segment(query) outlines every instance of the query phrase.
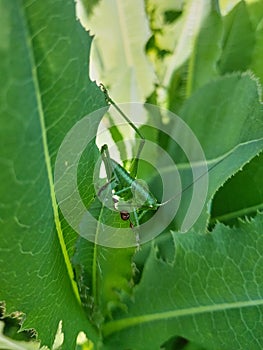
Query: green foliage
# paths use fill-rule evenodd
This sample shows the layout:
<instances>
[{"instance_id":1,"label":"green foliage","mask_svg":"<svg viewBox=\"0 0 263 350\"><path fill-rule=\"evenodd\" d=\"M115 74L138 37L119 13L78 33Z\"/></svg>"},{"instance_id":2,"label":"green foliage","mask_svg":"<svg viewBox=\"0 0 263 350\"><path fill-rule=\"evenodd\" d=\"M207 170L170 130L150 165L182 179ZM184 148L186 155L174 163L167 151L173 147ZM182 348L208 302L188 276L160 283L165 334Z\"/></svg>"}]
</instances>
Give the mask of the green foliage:
<instances>
[{"instance_id":1,"label":"green foliage","mask_svg":"<svg viewBox=\"0 0 263 350\"><path fill-rule=\"evenodd\" d=\"M83 331L89 340L81 349L180 350L202 350L262 349L263 281L262 265L263 195L263 110L261 100L263 30L263 1L240 1L228 12L221 14L217 1L208 0L201 2L162 1L152 0L128 2L115 0L111 8L104 1L82 1L87 14L86 25L95 35L94 41L75 18L74 0L22 1L0 0L0 74L2 81L0 92L0 228L0 299L5 304L5 316L17 311L24 314L21 330L34 328L41 343L51 348L60 324L63 341L62 349L74 349L78 333ZM91 45L96 49L95 59L98 78L111 87L115 101L131 100L151 102L177 113L191 128L199 140L208 162L209 178L208 194L198 220L188 233L181 234L185 214L193 209L189 204L192 194L192 172L181 149L161 132L157 133L158 127L180 133L172 120L165 120L162 110L158 116L150 115L157 129L145 125L141 129L145 137L162 146L176 162L184 190L179 210L173 221L157 238L141 246L141 250L104 247L83 239L71 227L57 205L54 187L54 167L59 148L70 129L85 116L106 106L104 96L96 84L89 79ZM96 198L93 174L100 153L94 139L104 109L97 121L89 117L95 131L94 137L80 157L77 182L81 198L97 219L96 225L87 225L87 232L95 237L111 223L114 227L129 227L128 223L121 220L118 212L112 214ZM0 349L39 348L37 343L24 344L6 337L12 333L1 326ZM158 196L160 188L156 173L143 162L138 175L150 183ZM114 141L123 141L125 137L110 118L111 134ZM154 167L159 170L162 166L162 158L156 154ZM121 150L121 156L126 158L127 150Z\"/></svg>"},{"instance_id":2,"label":"green foliage","mask_svg":"<svg viewBox=\"0 0 263 350\"><path fill-rule=\"evenodd\" d=\"M31 350L35 350L39 349L39 344L36 342L30 342L15 340L13 340L16 339L16 334L15 336L14 334L14 339L10 339L10 335L9 333L7 337L4 333L3 335L3 331L5 323L1 321L0 324L0 349L11 350L16 349Z\"/></svg>"},{"instance_id":3,"label":"green foliage","mask_svg":"<svg viewBox=\"0 0 263 350\"><path fill-rule=\"evenodd\" d=\"M262 305L262 291L259 287L263 281L261 249L263 245L263 238L261 233L263 228L263 216L259 215L256 219L248 223L243 222L239 228L231 229L219 224L211 234L197 235L194 231L184 235L173 232L167 238L167 244L172 245L174 252L173 260L167 257L166 252L158 247L158 240L152 246L148 257L145 263L143 275L139 285L135 287L133 300L128 304L129 312L104 325L104 334L109 337L105 349L121 348L122 344L126 344L127 348L142 349L159 349L162 343L172 336L176 334L210 349L228 349L243 348L259 349L263 341L261 321ZM145 344L145 334L151 335Z\"/></svg>"},{"instance_id":4,"label":"green foliage","mask_svg":"<svg viewBox=\"0 0 263 350\"><path fill-rule=\"evenodd\" d=\"M5 301L7 314L17 310L26 314L22 329L35 328L42 343L51 347L61 319L65 338L65 348L73 348L78 331L85 329L91 338L96 336L93 328L85 317L78 299L71 266L63 240L57 207L55 201L53 183L53 169L58 148L68 130L84 115L103 105L103 99L94 83L91 83L87 75L88 67L87 59L91 40L74 17L74 5L72 1L26 2L1 0L0 4L1 28L1 52L0 73L2 80L0 99L1 111L0 145L1 153L0 160L2 169L1 176L1 245L0 252L1 274L1 300Z\"/></svg>"}]
</instances>

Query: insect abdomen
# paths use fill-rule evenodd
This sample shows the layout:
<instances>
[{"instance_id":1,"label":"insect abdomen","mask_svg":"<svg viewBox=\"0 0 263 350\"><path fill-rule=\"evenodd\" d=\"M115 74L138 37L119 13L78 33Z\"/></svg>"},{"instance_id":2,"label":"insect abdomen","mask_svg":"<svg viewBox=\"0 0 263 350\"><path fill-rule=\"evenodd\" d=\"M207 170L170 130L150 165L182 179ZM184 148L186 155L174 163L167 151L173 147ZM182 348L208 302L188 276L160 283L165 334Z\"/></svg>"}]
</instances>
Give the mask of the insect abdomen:
<instances>
[{"instance_id":1,"label":"insect abdomen","mask_svg":"<svg viewBox=\"0 0 263 350\"><path fill-rule=\"evenodd\" d=\"M115 189L116 192L121 192L120 197L126 199L130 199L133 197L135 201L142 204L147 207L156 209L157 199L151 194L145 181L133 179L128 172L115 161L112 158L111 160L114 176L118 179ZM128 190L122 190L126 188Z\"/></svg>"}]
</instances>

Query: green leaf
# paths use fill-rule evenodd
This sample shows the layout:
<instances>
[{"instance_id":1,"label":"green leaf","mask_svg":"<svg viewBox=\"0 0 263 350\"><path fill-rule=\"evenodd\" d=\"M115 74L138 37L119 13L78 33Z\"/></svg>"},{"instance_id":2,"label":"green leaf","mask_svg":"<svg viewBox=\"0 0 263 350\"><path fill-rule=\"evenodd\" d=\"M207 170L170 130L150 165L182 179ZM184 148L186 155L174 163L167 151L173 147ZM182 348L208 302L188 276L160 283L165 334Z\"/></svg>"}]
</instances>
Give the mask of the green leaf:
<instances>
[{"instance_id":1,"label":"green leaf","mask_svg":"<svg viewBox=\"0 0 263 350\"><path fill-rule=\"evenodd\" d=\"M110 248L97 245L82 238L78 239L76 251L73 260L73 264L76 270L79 287L83 304L89 317L96 326L100 328L102 323L111 318L118 308L127 309L124 300L127 295L131 294L133 272L132 265L132 257L134 254L134 248L126 249Z\"/></svg>"},{"instance_id":2,"label":"green leaf","mask_svg":"<svg viewBox=\"0 0 263 350\"><path fill-rule=\"evenodd\" d=\"M259 101L259 96L258 87L255 80L248 75L234 74L217 80L204 86L198 90L192 96L184 105L179 115L187 122L198 139L205 154L208 163L209 175L209 186L206 200L200 217L196 224L196 228L201 231L205 229L209 215L208 203L219 188L223 185L225 181L238 171L250 160L262 150L263 146L263 125L262 121L263 115L262 105ZM183 193L180 208L176 215L177 228L180 228L186 214L198 209L201 204L200 198L195 198L191 203L192 197L192 191L195 186L202 186L203 177L191 186L193 180L190 165L186 163L185 156L179 148L171 144L169 151L173 156L180 172L183 183L182 188L185 189L191 187ZM174 125L174 133L180 135L183 131L175 129L178 127ZM191 148L192 140L184 139L185 143Z\"/></svg>"},{"instance_id":3,"label":"green leaf","mask_svg":"<svg viewBox=\"0 0 263 350\"><path fill-rule=\"evenodd\" d=\"M63 238L55 197L53 179L54 166L58 149L66 134L77 121L87 114L105 104L103 96L95 84L88 79L88 59L91 39L75 19L74 2L69 0L27 1L12 1L0 0L1 51L0 74L5 83L1 85L0 96L1 113L0 144L1 179L0 184L1 233L0 262L1 268L0 283L1 287L0 299L5 301L7 314L17 310L26 314L22 328L35 328L42 343L51 346L60 320L62 320L62 330L64 334L64 349L74 349L76 335L83 329L89 338L95 340L97 336L93 328L82 310L66 247L76 234L69 230L66 244Z\"/></svg>"},{"instance_id":4,"label":"green leaf","mask_svg":"<svg viewBox=\"0 0 263 350\"><path fill-rule=\"evenodd\" d=\"M166 57L163 63L166 68L166 70L162 80L163 86L168 86L174 72L181 67L184 63L188 62L191 55L195 55L195 51L193 49L199 32L201 28L203 23L208 19L214 6L212 0L206 0L202 2L197 2L192 0L186 3L183 13L182 18L180 18L176 24L176 27L169 31L170 41L174 42L173 36L177 33L177 37L176 46L171 50L172 54ZM215 34L217 37L217 23L213 23L216 25L215 30ZM211 53L215 50L211 50L210 53Z\"/></svg>"},{"instance_id":5,"label":"green leaf","mask_svg":"<svg viewBox=\"0 0 263 350\"><path fill-rule=\"evenodd\" d=\"M217 220L226 222L232 224L238 225L239 221L237 218L246 216L247 217L254 216L256 212L263 209L263 152L257 157L256 157L239 172L233 177L228 180L221 189L217 192L213 201L212 214L211 213L213 222Z\"/></svg>"},{"instance_id":6,"label":"green leaf","mask_svg":"<svg viewBox=\"0 0 263 350\"><path fill-rule=\"evenodd\" d=\"M220 69L222 73L230 72L235 71L243 71L249 68L252 58L253 49L255 44L255 34L252 27L246 5L245 1L240 1L234 8L224 19L224 34L222 48L223 52L219 64Z\"/></svg>"},{"instance_id":7,"label":"green leaf","mask_svg":"<svg viewBox=\"0 0 263 350\"><path fill-rule=\"evenodd\" d=\"M76 137L77 145L92 133L93 138L80 156L71 143L63 161L65 174L73 167L74 159L78 159L77 176L62 184L73 202L70 213L71 217L79 217L78 204L83 203L97 220L83 224L84 233L93 237L96 243L101 231L107 241L115 241L119 247L129 239L135 244L136 237L128 222L122 220L117 209L112 212L100 203L96 192L106 183L98 177L99 153L95 140L100 119L107 110L104 97L97 86L88 79L91 38L75 19L74 0L0 1L0 73L3 83L0 89L0 162L2 169L0 177L0 299L6 303L6 314L20 310L26 317L21 329L35 328L41 343L52 347L58 326L63 325L60 335L64 335L63 349L74 349L77 334L83 330L96 348L115 349L171 349L179 337L187 339L189 349L206 348L211 349L262 348L262 268L262 214L246 223L237 220L241 209L247 215L252 206L256 210L262 209L262 157L263 141L262 105L259 99L259 88L253 75L237 73L218 78L219 73L250 69L261 79L262 6L240 2L223 21L224 28L222 45L222 20L217 11L217 1L207 0L203 2L189 1L183 9L181 1L168 1L159 5L156 0L126 3L116 0L110 5L101 1L86 2L94 32L98 40L96 62L105 83L112 86L111 93L116 100L141 100L151 93L155 82L158 86L150 98L178 110L181 105L180 115L189 125L200 141L208 161L209 183L207 198L201 206L198 198L190 205L194 178L183 151L168 139L164 131L160 136L151 125L140 127L145 136L168 151L178 167L184 190L180 207L172 224L173 229L183 227L185 214L201 208L200 216L192 232L186 236L166 230L155 242L146 244L135 257L136 270L131 262L134 249L104 248L80 237L70 226L69 217L59 210L56 202L53 175L60 147L72 128L87 115L91 129L80 139ZM152 186L159 196L162 191L160 176L155 175L162 165L161 158L151 147L139 167L138 177L145 179L149 176L158 179ZM218 224L212 234L202 235L208 226L212 205L212 221L223 215L234 215L236 228L232 229ZM155 119L153 125L160 129L168 119L166 112L152 113L149 108L149 118ZM114 142L126 140L127 132L113 126L111 133ZM152 65L144 54L146 42L149 57L156 44L156 83ZM169 123L166 129L178 136L184 136L177 124ZM150 33L144 5L153 7ZM75 202L71 189L75 179L81 201ZM102 194L113 205L111 187L106 185L107 192ZM247 188L253 180L254 189L243 193L238 188ZM186 137L185 142L194 155L196 150ZM157 210L165 213L172 201ZM127 236L118 233L118 228L127 228ZM97 118L89 114L103 107ZM148 156L153 153L153 164L147 164ZM138 142L134 142L132 153L136 154ZM153 29L162 15L161 26ZM124 158L128 157L126 151L119 154ZM136 117L142 118L143 114L137 111ZM203 176L193 185L199 186ZM193 168L204 169L199 163Z\"/></svg>"},{"instance_id":8,"label":"green leaf","mask_svg":"<svg viewBox=\"0 0 263 350\"><path fill-rule=\"evenodd\" d=\"M247 7L251 21L253 25L255 32L255 43L250 67L253 71L257 77L259 77L261 85L263 82L263 68L262 66L263 48L263 2L259 0L259 1L251 3Z\"/></svg>"},{"instance_id":9,"label":"green leaf","mask_svg":"<svg viewBox=\"0 0 263 350\"><path fill-rule=\"evenodd\" d=\"M186 95L189 96L201 86L219 76L219 73L217 63L221 53L221 49L220 44L222 39L223 29L221 16L215 8L211 6L211 10L204 19L202 25L194 43L194 47L191 53L188 74L186 91Z\"/></svg>"},{"instance_id":10,"label":"green leaf","mask_svg":"<svg viewBox=\"0 0 263 350\"><path fill-rule=\"evenodd\" d=\"M158 104L168 106L172 110L178 111L185 99L190 96L193 91L219 75L217 63L220 57L221 51L221 42L223 33L222 20L220 15L217 1L207 0L202 2L192 1L188 1L184 5L174 2L171 4L166 2L161 5L152 0L147 2L147 8L151 21L151 28L153 32L153 36L147 52L154 62L161 86L157 88ZM173 10L178 9L182 12L180 16L170 23L165 23L165 12L170 6Z\"/></svg>"},{"instance_id":11,"label":"green leaf","mask_svg":"<svg viewBox=\"0 0 263 350\"><path fill-rule=\"evenodd\" d=\"M23 341L13 340L5 336L3 332L4 328L4 322L1 322L0 320L0 349L9 350L39 350L39 343L35 342L29 342Z\"/></svg>"},{"instance_id":12,"label":"green leaf","mask_svg":"<svg viewBox=\"0 0 263 350\"><path fill-rule=\"evenodd\" d=\"M167 237L167 244L173 244L176 252L173 262L167 262L165 255L159 252L158 247L153 245L148 259L145 265L142 278L134 293L134 301L128 304L129 314L119 314L119 318L104 325L105 345L104 349L115 349L125 344L127 348L139 350L158 349L169 338L176 335L181 336L206 348L228 350L245 348L256 349L261 349L263 343L261 317L262 313L263 297L261 286L263 282L262 266L263 246L263 238L261 233L263 229L263 215L258 215L254 221L241 223L239 228L230 229L221 224L216 226L212 234L198 235L194 232L184 235L177 233L173 233L171 238Z\"/></svg>"},{"instance_id":13,"label":"green leaf","mask_svg":"<svg viewBox=\"0 0 263 350\"><path fill-rule=\"evenodd\" d=\"M262 124L263 110L259 95L259 86L255 78L250 74L244 74L236 73L219 78L199 89L184 105L179 114L190 127L198 138L206 155L207 159L211 159L217 157L230 150L240 143L244 143L253 140L262 138Z\"/></svg>"}]
</instances>

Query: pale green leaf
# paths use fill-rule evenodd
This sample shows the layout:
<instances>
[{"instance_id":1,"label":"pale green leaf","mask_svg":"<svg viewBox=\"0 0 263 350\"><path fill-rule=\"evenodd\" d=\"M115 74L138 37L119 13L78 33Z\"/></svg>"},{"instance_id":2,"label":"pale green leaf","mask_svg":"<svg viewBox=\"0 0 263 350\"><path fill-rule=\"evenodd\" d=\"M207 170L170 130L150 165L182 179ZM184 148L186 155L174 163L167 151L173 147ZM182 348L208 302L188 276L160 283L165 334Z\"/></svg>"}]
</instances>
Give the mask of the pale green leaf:
<instances>
[{"instance_id":1,"label":"pale green leaf","mask_svg":"<svg viewBox=\"0 0 263 350\"><path fill-rule=\"evenodd\" d=\"M122 102L131 101L142 101L152 92L155 77L152 66L145 56L144 49L146 43L150 35L143 2L138 0L130 2L117 0L111 1L101 1L91 15L90 13L82 14L82 21L87 29L91 30L91 33L95 35L92 51L93 64L92 69L92 76L96 79L103 81L106 85L111 87L111 94L114 98L118 97L118 101Z\"/></svg>"},{"instance_id":2,"label":"pale green leaf","mask_svg":"<svg viewBox=\"0 0 263 350\"><path fill-rule=\"evenodd\" d=\"M238 4L238 3L242 1L243 0L219 0L220 8L221 11L223 15L225 15L232 10L232 8Z\"/></svg>"}]
</instances>

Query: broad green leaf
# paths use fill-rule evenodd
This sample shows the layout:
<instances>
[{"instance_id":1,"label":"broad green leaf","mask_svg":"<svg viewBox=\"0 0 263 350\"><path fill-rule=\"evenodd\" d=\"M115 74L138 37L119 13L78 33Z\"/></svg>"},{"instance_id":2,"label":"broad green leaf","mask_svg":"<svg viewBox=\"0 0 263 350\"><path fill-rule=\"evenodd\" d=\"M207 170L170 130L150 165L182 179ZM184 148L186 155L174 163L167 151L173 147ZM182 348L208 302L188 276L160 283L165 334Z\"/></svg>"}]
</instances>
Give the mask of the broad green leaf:
<instances>
[{"instance_id":1,"label":"broad green leaf","mask_svg":"<svg viewBox=\"0 0 263 350\"><path fill-rule=\"evenodd\" d=\"M205 350L205 348L194 343L188 343L184 348L184 350Z\"/></svg>"},{"instance_id":2,"label":"broad green leaf","mask_svg":"<svg viewBox=\"0 0 263 350\"><path fill-rule=\"evenodd\" d=\"M215 4L211 3L209 6L209 11L203 19L201 27L196 35L195 39L193 42L191 53L187 61L180 69L176 69L171 76L168 92L169 104L169 109L177 112L185 99L191 95L195 90L216 78L219 74L217 63L220 57L221 51L221 43L223 31L222 19Z\"/></svg>"},{"instance_id":3,"label":"broad green leaf","mask_svg":"<svg viewBox=\"0 0 263 350\"><path fill-rule=\"evenodd\" d=\"M88 315L94 324L99 328L105 320L110 320L118 308L127 309L123 299L131 293L133 272L132 265L132 257L134 254L134 248L126 249L110 248L97 245L82 238L80 238L77 243L76 252L73 260L73 264L77 273L77 279L81 293L82 302Z\"/></svg>"},{"instance_id":4,"label":"broad green leaf","mask_svg":"<svg viewBox=\"0 0 263 350\"><path fill-rule=\"evenodd\" d=\"M105 1L101 1L91 15L90 13L82 14L82 21L87 29L92 31L90 32L95 35L92 52L93 63L92 72L95 77L111 87L111 95L116 99L123 102L130 101L142 101L152 92L155 77L152 66L144 54L144 47L150 35L143 2L138 0L130 2L115 0L110 2Z\"/></svg>"},{"instance_id":5,"label":"broad green leaf","mask_svg":"<svg viewBox=\"0 0 263 350\"><path fill-rule=\"evenodd\" d=\"M259 215L250 222L243 222L240 227L231 229L221 224L216 226L215 230L210 234L198 235L194 232L184 235L177 233L172 233L172 238L167 237L167 244L173 244L176 253L173 261L166 262L166 255L159 251L158 246L152 245L150 256L146 262L141 280L134 292L134 300L128 304L128 313L119 314L118 318L104 325L105 345L103 349L114 349L122 347L124 343L126 348L140 350L159 349L163 343L173 336L181 336L208 349L230 350L235 349L261 349L263 344L262 329L263 295L261 286L263 282L262 266L263 246L263 216Z\"/></svg>"},{"instance_id":6,"label":"broad green leaf","mask_svg":"<svg viewBox=\"0 0 263 350\"><path fill-rule=\"evenodd\" d=\"M249 68L252 58L253 49L255 44L255 34L252 27L246 5L245 1L240 1L233 9L224 19L224 33L222 47L222 55L219 62L219 66L220 70L223 74L227 72L239 71L243 71Z\"/></svg>"},{"instance_id":7,"label":"broad green leaf","mask_svg":"<svg viewBox=\"0 0 263 350\"><path fill-rule=\"evenodd\" d=\"M227 152L239 144L262 138L262 128L263 108L260 102L259 92L260 88L255 78L250 74L236 73L219 78L199 89L191 98L187 100L183 107L179 112L179 116L189 125L199 140L208 160L221 155ZM182 159L179 153L179 161Z\"/></svg>"},{"instance_id":8,"label":"broad green leaf","mask_svg":"<svg viewBox=\"0 0 263 350\"><path fill-rule=\"evenodd\" d=\"M256 31L261 28L262 17L263 5L261 1L259 0L247 0L245 1L247 9L247 10L249 14L250 21L254 31Z\"/></svg>"},{"instance_id":9,"label":"broad green leaf","mask_svg":"<svg viewBox=\"0 0 263 350\"><path fill-rule=\"evenodd\" d=\"M213 202L212 213L212 219L213 221L217 220L238 225L239 220L237 218L246 216L247 217L255 215L257 211L263 209L263 153L256 157L239 172L234 177L230 178L220 190L216 194Z\"/></svg>"},{"instance_id":10,"label":"broad green leaf","mask_svg":"<svg viewBox=\"0 0 263 350\"><path fill-rule=\"evenodd\" d=\"M263 83L263 69L262 65L263 49L263 2L259 0L260 1L258 1L247 6L251 21L255 29L255 42L254 49L252 57L251 68L257 77L259 77L261 84Z\"/></svg>"},{"instance_id":11,"label":"broad green leaf","mask_svg":"<svg viewBox=\"0 0 263 350\"><path fill-rule=\"evenodd\" d=\"M1 51L0 72L3 83L0 90L0 112L1 116L0 141L0 161L2 169L0 185L1 235L0 258L1 273L0 278L0 299L5 301L7 314L17 310L25 313L26 318L22 328L35 328L42 343L51 347L60 321L62 320L62 331L64 335L64 349L73 349L77 335L82 329L90 339L95 340L96 334L81 307L79 298L65 244L70 246L75 234L68 229L68 242L64 242L54 193L53 174L57 151L66 134L77 121L87 114L103 105L104 98L97 87L88 79L88 58L91 39L75 19L74 2L69 0L27 1L14 1L0 0L1 31L0 53Z\"/></svg>"},{"instance_id":12,"label":"broad green leaf","mask_svg":"<svg viewBox=\"0 0 263 350\"><path fill-rule=\"evenodd\" d=\"M211 10L212 6L212 0L198 1L192 1L192 0L186 3L182 20L183 23L180 32L180 36L176 47L170 56L166 59L164 63L167 69L163 78L162 83L166 86L168 85L174 72L184 64L189 58L193 52L192 50L197 36L204 20L209 14ZM170 35L175 35L172 31Z\"/></svg>"},{"instance_id":13,"label":"broad green leaf","mask_svg":"<svg viewBox=\"0 0 263 350\"><path fill-rule=\"evenodd\" d=\"M210 12L204 19L199 32L195 40L189 63L187 83L186 91L186 95L189 96L197 89L219 76L219 73L217 63L221 53L221 49L220 45L222 38L223 30L222 19L216 7L212 5Z\"/></svg>"},{"instance_id":14,"label":"broad green leaf","mask_svg":"<svg viewBox=\"0 0 263 350\"><path fill-rule=\"evenodd\" d=\"M260 209L263 201L261 192L262 184L262 154L260 157L256 157L252 162L244 167L243 171L238 173L226 183L224 187L217 193L213 207L213 213L214 219L222 220L234 223L238 222L234 219L240 215L254 215L256 211ZM261 65L262 57L262 29L263 3L260 1L255 1L247 3L247 8L252 25L255 32L256 43L252 55L252 60L251 67L256 76L262 78L262 63Z\"/></svg>"},{"instance_id":15,"label":"broad green leaf","mask_svg":"<svg viewBox=\"0 0 263 350\"><path fill-rule=\"evenodd\" d=\"M244 75L237 74L227 77L218 79L196 91L188 101L186 102L179 115L182 116L197 137L204 151L208 163L209 175L209 185L206 203L203 208L202 213L195 227L201 230L205 229L209 213L208 203L215 193L223 184L226 180L243 167L246 163L260 152L263 147L263 114L262 105L259 101L258 87L255 80L251 79L249 75ZM201 204L200 198L196 198L189 207L194 186L202 186L202 178L190 187L191 188L183 193L181 206L176 216L177 228L179 228L186 214L198 209ZM192 181L192 172L189 166L184 165L185 161L185 157L179 148L172 146L169 151L175 158L176 163L181 171L181 178L183 182L183 189L188 187ZM190 147L192 140L184 140ZM181 131L176 131L176 124L173 129L180 135Z\"/></svg>"}]
</instances>

